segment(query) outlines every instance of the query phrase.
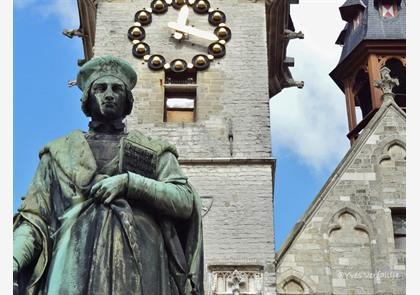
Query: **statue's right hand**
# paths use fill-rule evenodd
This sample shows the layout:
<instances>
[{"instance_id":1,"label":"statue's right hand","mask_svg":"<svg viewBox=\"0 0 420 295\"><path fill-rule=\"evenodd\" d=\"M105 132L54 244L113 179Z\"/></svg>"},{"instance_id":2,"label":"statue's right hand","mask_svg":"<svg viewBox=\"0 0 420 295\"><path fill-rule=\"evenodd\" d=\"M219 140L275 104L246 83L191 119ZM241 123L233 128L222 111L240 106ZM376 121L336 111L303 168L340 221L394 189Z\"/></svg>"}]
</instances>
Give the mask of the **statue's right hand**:
<instances>
[{"instance_id":1,"label":"statue's right hand","mask_svg":"<svg viewBox=\"0 0 420 295\"><path fill-rule=\"evenodd\" d=\"M115 176L108 177L96 183L92 188L90 193L90 197L101 200L105 205L109 205L115 198L120 197L127 191L128 181L128 176L125 172L124 174L115 175Z\"/></svg>"}]
</instances>

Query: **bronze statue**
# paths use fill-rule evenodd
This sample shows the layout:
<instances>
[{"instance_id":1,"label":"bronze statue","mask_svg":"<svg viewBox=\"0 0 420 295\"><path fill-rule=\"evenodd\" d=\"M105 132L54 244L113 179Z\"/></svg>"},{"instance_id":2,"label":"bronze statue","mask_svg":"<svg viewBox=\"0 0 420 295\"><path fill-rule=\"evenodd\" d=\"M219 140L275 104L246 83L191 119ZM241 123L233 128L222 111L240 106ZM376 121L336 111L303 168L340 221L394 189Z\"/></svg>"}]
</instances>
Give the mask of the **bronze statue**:
<instances>
[{"instance_id":1,"label":"bronze statue","mask_svg":"<svg viewBox=\"0 0 420 295\"><path fill-rule=\"evenodd\" d=\"M122 119L132 111L133 97L131 92L137 81L136 73L126 61L110 56L93 58L80 69L76 83L83 92L82 109L91 119L88 132L75 131L46 145L40 152L40 162L28 191L14 220L14 247L13 252L14 286L15 294L130 294L158 295L203 294L203 265L201 211L200 199L179 167L176 148L164 140L150 138L137 131L126 132Z\"/></svg>"}]
</instances>

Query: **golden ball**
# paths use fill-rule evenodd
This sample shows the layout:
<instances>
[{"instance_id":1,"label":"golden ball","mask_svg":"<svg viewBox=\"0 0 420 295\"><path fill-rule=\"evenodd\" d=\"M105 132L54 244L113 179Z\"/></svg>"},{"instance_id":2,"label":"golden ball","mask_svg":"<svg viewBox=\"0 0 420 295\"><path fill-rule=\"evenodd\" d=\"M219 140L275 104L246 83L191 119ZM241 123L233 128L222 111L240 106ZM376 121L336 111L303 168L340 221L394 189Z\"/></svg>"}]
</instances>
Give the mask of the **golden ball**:
<instances>
[{"instance_id":1,"label":"golden ball","mask_svg":"<svg viewBox=\"0 0 420 295\"><path fill-rule=\"evenodd\" d=\"M137 27L136 27L132 29L132 35L137 36L139 36L141 33L140 29Z\"/></svg>"},{"instance_id":2,"label":"golden ball","mask_svg":"<svg viewBox=\"0 0 420 295\"><path fill-rule=\"evenodd\" d=\"M144 53L146 50L146 46L145 48L144 44L140 44L136 47L136 51L140 53Z\"/></svg>"},{"instance_id":3,"label":"golden ball","mask_svg":"<svg viewBox=\"0 0 420 295\"><path fill-rule=\"evenodd\" d=\"M204 57L200 56L196 59L197 64L200 65L204 65L206 61Z\"/></svg>"},{"instance_id":4,"label":"golden ball","mask_svg":"<svg viewBox=\"0 0 420 295\"><path fill-rule=\"evenodd\" d=\"M184 0L176 0L176 3L179 5L181 5L185 3Z\"/></svg>"},{"instance_id":5,"label":"golden ball","mask_svg":"<svg viewBox=\"0 0 420 295\"><path fill-rule=\"evenodd\" d=\"M217 35L220 37L226 37L227 35L227 31L226 29L222 27L223 28L221 28L217 31Z\"/></svg>"},{"instance_id":6,"label":"golden ball","mask_svg":"<svg viewBox=\"0 0 420 295\"><path fill-rule=\"evenodd\" d=\"M179 70L183 68L183 63L180 61L176 61L174 65L175 67L175 69Z\"/></svg>"},{"instance_id":7,"label":"golden ball","mask_svg":"<svg viewBox=\"0 0 420 295\"><path fill-rule=\"evenodd\" d=\"M161 60L159 57L155 56L152 60L152 63L157 66L158 65L160 65L162 61Z\"/></svg>"},{"instance_id":8,"label":"golden ball","mask_svg":"<svg viewBox=\"0 0 420 295\"><path fill-rule=\"evenodd\" d=\"M218 12L216 12L212 15L214 16L212 17L214 21L220 21L222 19L222 15Z\"/></svg>"},{"instance_id":9,"label":"golden ball","mask_svg":"<svg viewBox=\"0 0 420 295\"><path fill-rule=\"evenodd\" d=\"M162 1L158 1L154 4L154 8L159 10L164 8L164 3Z\"/></svg>"},{"instance_id":10,"label":"golden ball","mask_svg":"<svg viewBox=\"0 0 420 295\"><path fill-rule=\"evenodd\" d=\"M146 12L142 11L142 13L141 11L138 17L138 19L142 21L146 21L148 18L148 14Z\"/></svg>"},{"instance_id":11,"label":"golden ball","mask_svg":"<svg viewBox=\"0 0 420 295\"><path fill-rule=\"evenodd\" d=\"M219 44L215 44L214 46L213 44L212 51L216 53L217 53L221 52L222 48Z\"/></svg>"},{"instance_id":12,"label":"golden ball","mask_svg":"<svg viewBox=\"0 0 420 295\"><path fill-rule=\"evenodd\" d=\"M200 9L205 9L207 5L206 5L205 1L200 0L197 4L197 7Z\"/></svg>"}]
</instances>

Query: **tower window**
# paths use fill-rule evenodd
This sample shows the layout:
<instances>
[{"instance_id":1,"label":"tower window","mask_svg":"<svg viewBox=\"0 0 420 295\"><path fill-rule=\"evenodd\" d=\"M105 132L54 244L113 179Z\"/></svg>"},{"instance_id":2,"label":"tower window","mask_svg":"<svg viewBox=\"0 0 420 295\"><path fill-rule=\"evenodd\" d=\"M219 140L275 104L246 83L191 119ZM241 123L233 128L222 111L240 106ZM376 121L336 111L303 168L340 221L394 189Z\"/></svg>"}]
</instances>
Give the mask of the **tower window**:
<instances>
[{"instance_id":1,"label":"tower window","mask_svg":"<svg viewBox=\"0 0 420 295\"><path fill-rule=\"evenodd\" d=\"M196 72L192 71L185 71L180 73L169 71L165 72L165 83L164 85L165 89L164 112L164 122L168 122L185 123L194 122L196 117L196 99L197 93Z\"/></svg>"},{"instance_id":2,"label":"tower window","mask_svg":"<svg viewBox=\"0 0 420 295\"><path fill-rule=\"evenodd\" d=\"M398 11L398 6L396 1L394 0L383 0L378 2L379 10L380 15L384 18L393 18L397 15Z\"/></svg>"},{"instance_id":3,"label":"tower window","mask_svg":"<svg viewBox=\"0 0 420 295\"><path fill-rule=\"evenodd\" d=\"M405 208L396 208L391 210L393 225L394 235L395 249L400 249L405 250L406 248L406 212Z\"/></svg>"},{"instance_id":4,"label":"tower window","mask_svg":"<svg viewBox=\"0 0 420 295\"><path fill-rule=\"evenodd\" d=\"M372 109L372 102L370 89L369 78L368 74L362 69L356 75L353 87L353 92L355 96L355 106L360 109L363 118L367 116Z\"/></svg>"},{"instance_id":5,"label":"tower window","mask_svg":"<svg viewBox=\"0 0 420 295\"><path fill-rule=\"evenodd\" d=\"M398 59L394 58L391 58L386 61L385 66L389 68L391 70L390 75L393 78L397 78L399 81L399 85L393 88L393 91L395 95L395 101L399 107L401 107L404 111L406 108L406 69L402 62Z\"/></svg>"}]
</instances>

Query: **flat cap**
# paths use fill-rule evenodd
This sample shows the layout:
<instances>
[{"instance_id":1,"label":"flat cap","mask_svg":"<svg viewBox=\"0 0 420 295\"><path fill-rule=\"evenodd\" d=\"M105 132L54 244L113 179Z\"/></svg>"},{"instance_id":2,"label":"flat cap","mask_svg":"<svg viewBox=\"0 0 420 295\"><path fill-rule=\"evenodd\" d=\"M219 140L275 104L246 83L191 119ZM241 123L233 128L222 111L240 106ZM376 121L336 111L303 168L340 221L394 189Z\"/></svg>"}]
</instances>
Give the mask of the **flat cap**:
<instances>
[{"instance_id":1,"label":"flat cap","mask_svg":"<svg viewBox=\"0 0 420 295\"><path fill-rule=\"evenodd\" d=\"M109 56L99 56L93 58L87 62L81 67L77 77L77 85L84 93L89 88L92 83L99 78L105 76L113 76L122 80L129 90L133 89L137 82L137 74L128 62L116 57L108 55Z\"/></svg>"}]
</instances>

